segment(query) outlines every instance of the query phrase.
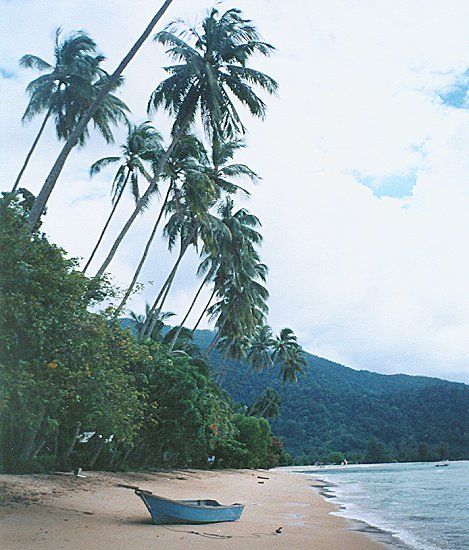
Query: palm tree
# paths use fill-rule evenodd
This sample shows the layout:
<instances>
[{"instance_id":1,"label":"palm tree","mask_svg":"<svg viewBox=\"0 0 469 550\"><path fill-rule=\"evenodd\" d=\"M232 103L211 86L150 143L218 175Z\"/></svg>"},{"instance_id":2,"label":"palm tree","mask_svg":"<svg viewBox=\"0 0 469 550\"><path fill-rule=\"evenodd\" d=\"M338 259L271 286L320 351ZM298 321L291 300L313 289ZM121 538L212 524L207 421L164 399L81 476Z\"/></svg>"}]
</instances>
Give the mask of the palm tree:
<instances>
[{"instance_id":1,"label":"palm tree","mask_svg":"<svg viewBox=\"0 0 469 550\"><path fill-rule=\"evenodd\" d=\"M269 387L265 390L264 394L258 397L251 406L246 414L249 416L258 415L256 416L262 417L275 418L278 414L279 408L281 401L280 395L272 388Z\"/></svg>"},{"instance_id":2,"label":"palm tree","mask_svg":"<svg viewBox=\"0 0 469 550\"><path fill-rule=\"evenodd\" d=\"M246 372L248 373L253 370L260 372L266 368L271 368L273 365L271 354L271 349L274 344L271 327L267 325L263 325L258 331L250 344L247 355L247 359L252 367Z\"/></svg>"},{"instance_id":3,"label":"palm tree","mask_svg":"<svg viewBox=\"0 0 469 550\"><path fill-rule=\"evenodd\" d=\"M199 238L202 234L213 230L213 226L217 224L216 218L208 214L209 202L200 201L202 205L207 204L207 211L193 209L193 205L187 202L183 204L178 197L175 201L177 204L175 212L170 218L165 228L164 233L168 239L170 252L178 239L180 243L177 259L172 269L155 300L147 320L147 328L144 332L145 337L151 331L159 312L162 308L168 295L180 264L184 256L191 245L197 247Z\"/></svg>"},{"instance_id":4,"label":"palm tree","mask_svg":"<svg viewBox=\"0 0 469 550\"><path fill-rule=\"evenodd\" d=\"M298 375L303 374L305 366L307 365L304 353L300 346L297 346L292 349L280 364L282 382L284 383L288 381L291 382L296 382Z\"/></svg>"},{"instance_id":5,"label":"palm tree","mask_svg":"<svg viewBox=\"0 0 469 550\"><path fill-rule=\"evenodd\" d=\"M69 136L75 122L77 114L83 106L83 102L92 92L92 84L103 71L98 67L105 57L96 54L96 43L82 31L73 32L64 39L61 39L61 29L57 29L55 36L54 53L54 65L37 56L29 54L23 56L20 60L20 65L25 68L34 69L46 73L31 81L27 88L30 99L22 118L23 122L28 122L38 115L45 113L43 121L15 182L12 192L16 192L22 176L51 116L55 118L56 133L59 139L65 139ZM79 142L83 143L86 136L82 133L79 137Z\"/></svg>"},{"instance_id":6,"label":"palm tree","mask_svg":"<svg viewBox=\"0 0 469 550\"><path fill-rule=\"evenodd\" d=\"M147 317L148 313L150 309L150 305L146 302L145 309L145 315L134 313L136 312L130 311L129 315L134 324L134 328L136 333L140 336ZM163 328L165 325L165 321L175 315L173 312L161 312L158 318L158 321L152 334L151 337L155 337L158 342L162 339L161 333Z\"/></svg>"},{"instance_id":7,"label":"palm tree","mask_svg":"<svg viewBox=\"0 0 469 550\"><path fill-rule=\"evenodd\" d=\"M273 342L272 360L275 365L280 365L280 373L283 382L290 381L295 382L298 374L302 373L306 363L303 350L298 343L297 338L293 331L289 328L283 328Z\"/></svg>"},{"instance_id":8,"label":"palm tree","mask_svg":"<svg viewBox=\"0 0 469 550\"><path fill-rule=\"evenodd\" d=\"M260 270L258 275L264 281L267 271L266 265L259 263L259 258L253 247L261 243L262 237L257 228L261 225L259 219L246 209L242 208L233 213L234 201L229 196L219 206L218 212L222 221L228 231L220 234L215 248L208 248L207 256L198 268L202 273L212 268L214 285L212 293L197 322L193 329L195 331L209 307L217 291L221 293L236 272L240 274L246 270L246 266L251 265L251 275L258 276L252 269L253 265Z\"/></svg>"},{"instance_id":9,"label":"palm tree","mask_svg":"<svg viewBox=\"0 0 469 550\"><path fill-rule=\"evenodd\" d=\"M35 201L29 213L28 222L31 231L34 231L38 224L39 220L43 213L47 203L65 163L71 151L79 141L89 122L108 97L110 92L117 86L123 72L150 34L173 0L165 0L161 7L154 16L144 31L120 63L112 75L103 82L102 86L98 87L95 96L68 137L66 142L47 177L42 188Z\"/></svg>"},{"instance_id":10,"label":"palm tree","mask_svg":"<svg viewBox=\"0 0 469 550\"><path fill-rule=\"evenodd\" d=\"M177 191L177 185L179 181L186 179L189 173L195 174L198 171L204 171L201 163L205 163L206 152L201 142L195 136L188 134L181 139L173 150L165 166L162 178L169 182L167 191L151 233L144 248L141 258L133 276L132 280L115 312L115 316L118 316L124 307L128 299L132 293L147 257L161 220L166 212L171 199ZM154 162L157 163L158 157L154 157Z\"/></svg>"},{"instance_id":11,"label":"palm tree","mask_svg":"<svg viewBox=\"0 0 469 550\"><path fill-rule=\"evenodd\" d=\"M232 98L236 98L253 115L261 118L265 116L266 106L262 99L256 94L253 87L257 86L271 95L277 90L277 83L264 73L246 66L252 54L269 55L274 47L261 41L258 32L250 20L243 19L240 10L231 9L222 14L213 8L197 30L177 21L155 36L155 40L167 47L167 53L178 63L164 69L171 75L157 87L150 97L149 112L156 111L163 106L175 119L172 130L172 142L159 161L152 181L116 239L97 275L102 275L114 256L117 249L142 208L147 194L151 194L174 147L194 122L199 112L207 135L217 134L223 137L232 137L245 130Z\"/></svg>"},{"instance_id":12,"label":"palm tree","mask_svg":"<svg viewBox=\"0 0 469 550\"><path fill-rule=\"evenodd\" d=\"M299 375L303 373L307 364L304 353L301 347L298 343L297 338L293 331L288 328L283 328L275 339L272 338L272 333L270 327L262 327L259 332L254 342L254 350L255 368L251 358L251 364L256 370L261 371L265 368L279 366L280 370L280 377L282 384L289 382L296 382ZM272 392L270 400L266 400L265 405L259 414L259 417L263 415L275 401L278 401L278 393ZM255 408L258 409L256 401L250 409L248 414L252 414ZM270 348L270 361L265 360L269 353ZM248 359L251 353L248 352Z\"/></svg>"},{"instance_id":13,"label":"palm tree","mask_svg":"<svg viewBox=\"0 0 469 550\"><path fill-rule=\"evenodd\" d=\"M267 269L265 265L259 262L258 254L249 243L245 242L238 259L235 258L232 270L217 291L218 301L208 309L208 313L212 319L216 319L215 325L217 330L216 334L206 352L206 358L216 346L225 351L226 354L234 358L242 358L245 354L250 340L253 335L263 323L268 310L267 304L268 292L262 284L265 280Z\"/></svg>"},{"instance_id":14,"label":"palm tree","mask_svg":"<svg viewBox=\"0 0 469 550\"><path fill-rule=\"evenodd\" d=\"M246 146L241 140L234 140L222 141L215 135L212 143L211 166L206 167L206 172L215 185L220 194L224 192L233 194L240 190L245 194L250 195L247 191L228 179L244 176L255 182L259 179L256 173L244 164L235 164L231 162L236 151ZM196 292L194 297L175 334L173 342L170 348L174 345L202 290L215 276L223 255L230 253L225 248L228 242L227 237L230 238L227 220L223 220L225 229L211 235L210 241L204 244L204 251L206 256L199 266L198 274L206 273ZM232 202L227 211L221 209L221 213L232 215ZM203 312L202 318L210 304L212 297ZM215 291L215 286L211 296L213 297ZM197 324L192 333L197 328Z\"/></svg>"},{"instance_id":15,"label":"palm tree","mask_svg":"<svg viewBox=\"0 0 469 550\"><path fill-rule=\"evenodd\" d=\"M84 274L91 263L116 210L125 188L130 180L132 194L137 202L140 196L139 187L139 173L149 180L151 178L145 167L144 162L161 153L162 147L162 137L148 121L138 125L128 123L128 132L125 143L121 147L121 156L105 157L95 162L90 169L91 177L101 172L103 168L116 163L121 163L114 177L112 191L113 206L104 226L83 271Z\"/></svg>"}]
</instances>

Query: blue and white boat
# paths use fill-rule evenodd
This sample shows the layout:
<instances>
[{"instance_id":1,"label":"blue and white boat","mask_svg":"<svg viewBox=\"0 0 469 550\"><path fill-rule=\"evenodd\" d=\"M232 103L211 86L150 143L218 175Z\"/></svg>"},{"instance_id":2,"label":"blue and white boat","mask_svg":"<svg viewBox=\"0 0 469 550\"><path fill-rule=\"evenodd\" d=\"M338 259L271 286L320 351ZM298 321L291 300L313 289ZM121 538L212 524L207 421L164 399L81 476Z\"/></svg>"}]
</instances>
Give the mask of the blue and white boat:
<instances>
[{"instance_id":1,"label":"blue and white boat","mask_svg":"<svg viewBox=\"0 0 469 550\"><path fill-rule=\"evenodd\" d=\"M223 505L214 500L209 499L203 500L173 500L153 494L149 491L143 490L139 488L134 488L136 494L142 499L151 515L154 524L203 524L223 522L231 522L239 520L244 509L244 505L237 503L230 505Z\"/></svg>"}]
</instances>

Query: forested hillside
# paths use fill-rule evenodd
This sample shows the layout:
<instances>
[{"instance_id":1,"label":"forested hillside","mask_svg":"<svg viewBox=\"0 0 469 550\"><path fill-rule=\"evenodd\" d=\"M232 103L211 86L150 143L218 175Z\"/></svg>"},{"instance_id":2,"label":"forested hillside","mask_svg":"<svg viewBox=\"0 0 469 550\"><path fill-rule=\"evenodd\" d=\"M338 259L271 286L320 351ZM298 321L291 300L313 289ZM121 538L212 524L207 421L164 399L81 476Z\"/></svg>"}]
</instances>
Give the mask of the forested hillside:
<instances>
[{"instance_id":1,"label":"forested hillside","mask_svg":"<svg viewBox=\"0 0 469 550\"><path fill-rule=\"evenodd\" d=\"M273 422L273 431L281 437L288 451L300 462L328 460L333 453L342 453L350 460L397 460L460 459L469 457L469 386L433 378L402 375L384 375L366 371L357 371L307 353L308 367L297 383L281 384L276 373L270 370L246 375L247 365L239 362L223 360L219 354L213 353L211 362L221 374L222 384L236 401L250 404L269 386L280 392L281 400L279 415ZM209 331L199 331L196 339L203 348L212 335Z\"/></svg>"}]
</instances>

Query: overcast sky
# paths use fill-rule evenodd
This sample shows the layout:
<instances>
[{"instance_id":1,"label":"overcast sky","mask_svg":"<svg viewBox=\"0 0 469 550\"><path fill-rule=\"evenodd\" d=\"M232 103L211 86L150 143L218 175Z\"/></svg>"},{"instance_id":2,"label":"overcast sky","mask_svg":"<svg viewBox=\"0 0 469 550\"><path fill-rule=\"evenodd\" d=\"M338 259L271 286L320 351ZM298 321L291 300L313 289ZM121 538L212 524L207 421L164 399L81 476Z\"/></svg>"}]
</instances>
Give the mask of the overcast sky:
<instances>
[{"instance_id":1,"label":"overcast sky","mask_svg":"<svg viewBox=\"0 0 469 550\"><path fill-rule=\"evenodd\" d=\"M311 1L238 0L220 3L220 8L239 7L256 22L264 38L278 48L269 60L257 60L252 64L274 76L280 84L279 97L268 99L269 115L263 123L245 117L248 148L239 157L263 177L246 206L261 218L265 240L261 255L269 266L270 324L275 328L292 326L308 351L356 368L388 373L424 374L469 382L469 112L466 108L469 58L467 31L469 3L463 0ZM22 126L20 119L27 101L25 86L38 73L19 69L17 60L27 52L51 60L54 29L61 25L65 32L80 28L89 32L107 58L106 67L111 72L158 7L160 2L144 1L0 0L0 102L2 189L10 188L41 121ZM73 256L87 257L110 208L109 195L112 169L90 182L87 169L97 159L119 151L94 134L85 148L72 154L49 203L45 229L52 240L64 246ZM126 84L122 94L138 123L147 119L145 108L150 93L165 75L161 68L168 61L161 47L148 41L126 72ZM143 242L151 229L153 208L137 222L110 267L116 283L125 286L134 271ZM143 293L130 306L141 312L165 276L171 263L162 241L156 244L140 280L147 283ZM22 182L37 193L60 147L50 126ZM181 314L198 284L194 277L196 257L186 258L166 308ZM194 23L211 4L201 0L174 0L159 28L179 16ZM102 254L125 219L131 201L129 196L119 210ZM165 133L169 122L160 114L153 121ZM118 144L124 132L116 132Z\"/></svg>"}]
</instances>

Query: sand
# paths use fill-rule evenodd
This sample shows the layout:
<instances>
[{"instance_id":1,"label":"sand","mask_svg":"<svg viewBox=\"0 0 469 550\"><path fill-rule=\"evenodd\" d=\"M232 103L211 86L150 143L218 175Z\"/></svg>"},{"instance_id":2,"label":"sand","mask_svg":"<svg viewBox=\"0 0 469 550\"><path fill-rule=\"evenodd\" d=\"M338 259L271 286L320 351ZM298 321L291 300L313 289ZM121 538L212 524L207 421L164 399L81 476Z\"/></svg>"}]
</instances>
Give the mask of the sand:
<instances>
[{"instance_id":1,"label":"sand","mask_svg":"<svg viewBox=\"0 0 469 550\"><path fill-rule=\"evenodd\" d=\"M0 476L0 546L1 550L20 549L69 549L104 550L156 548L181 550L185 549L200 550L216 548L228 549L351 550L371 550L385 547L365 533L352 529L345 519L329 514L338 508L320 496L318 487L312 487L311 477L280 471L212 471L183 470L167 472L114 474L99 472L85 472L85 478L61 475ZM156 526L151 523L149 515L143 503L132 491L116 487L118 483L132 484L170 498L214 498L223 503L241 502L247 505L240 522L197 526Z\"/></svg>"}]
</instances>

